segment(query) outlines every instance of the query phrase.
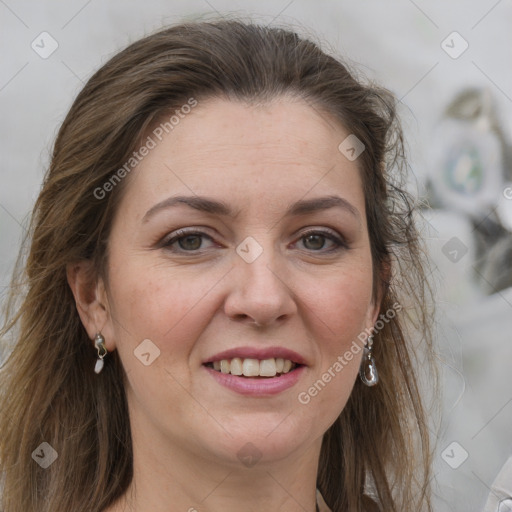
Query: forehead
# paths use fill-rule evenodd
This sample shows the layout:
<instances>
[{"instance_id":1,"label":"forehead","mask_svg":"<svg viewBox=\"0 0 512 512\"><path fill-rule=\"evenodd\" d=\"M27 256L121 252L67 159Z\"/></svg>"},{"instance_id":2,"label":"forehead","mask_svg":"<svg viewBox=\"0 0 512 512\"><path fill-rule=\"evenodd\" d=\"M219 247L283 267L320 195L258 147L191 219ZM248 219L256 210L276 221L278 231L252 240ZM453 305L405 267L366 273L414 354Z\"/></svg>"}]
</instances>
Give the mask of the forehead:
<instances>
[{"instance_id":1,"label":"forehead","mask_svg":"<svg viewBox=\"0 0 512 512\"><path fill-rule=\"evenodd\" d=\"M221 154L224 159L231 160L237 157L242 152L246 154L255 153L261 158L278 156L291 162L300 158L305 159L325 158L328 153L336 157L337 147L347 134L345 128L326 114L301 99L288 96L281 96L264 103L256 104L218 99L210 99L204 102L200 102L194 111L182 121L181 126L177 126L172 133L175 145L183 150L175 158L186 155L187 159L195 156L199 157L206 152L210 155Z\"/></svg>"},{"instance_id":2,"label":"forehead","mask_svg":"<svg viewBox=\"0 0 512 512\"><path fill-rule=\"evenodd\" d=\"M264 200L268 205L276 204L284 197L298 199L309 194L323 194L337 191L360 205L363 197L360 175L356 161L350 161L338 150L338 146L350 134L342 124L313 106L298 98L281 97L258 105L222 99L210 99L204 102L198 101L197 106L161 135L159 140L152 131L148 136L154 139L155 145L137 166L130 178L135 186L128 186L127 196L138 196L141 207L162 199L164 195L186 192L190 194L217 194L232 201L235 207L242 207L247 201Z\"/></svg>"}]
</instances>

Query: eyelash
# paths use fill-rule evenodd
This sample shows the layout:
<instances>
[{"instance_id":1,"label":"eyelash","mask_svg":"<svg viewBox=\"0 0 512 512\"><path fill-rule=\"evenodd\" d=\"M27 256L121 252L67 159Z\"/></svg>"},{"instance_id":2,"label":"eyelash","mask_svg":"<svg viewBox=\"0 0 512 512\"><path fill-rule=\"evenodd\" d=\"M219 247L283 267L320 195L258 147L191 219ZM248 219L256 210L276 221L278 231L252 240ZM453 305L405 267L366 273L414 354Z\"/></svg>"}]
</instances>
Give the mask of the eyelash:
<instances>
[{"instance_id":1,"label":"eyelash","mask_svg":"<svg viewBox=\"0 0 512 512\"><path fill-rule=\"evenodd\" d=\"M204 253L206 250L195 249L197 250L171 249L172 245L181 240L191 236L196 236L205 237L213 241L212 237L203 232L191 229L180 229L173 234L175 235L163 240L161 247L178 254L182 254L195 255ZM318 250L307 250L316 253L330 254L348 249L348 245L344 239L336 235L332 231L312 229L302 233L298 240L301 240L311 235L320 235L333 242L334 246L330 249L326 250L322 249Z\"/></svg>"}]
</instances>

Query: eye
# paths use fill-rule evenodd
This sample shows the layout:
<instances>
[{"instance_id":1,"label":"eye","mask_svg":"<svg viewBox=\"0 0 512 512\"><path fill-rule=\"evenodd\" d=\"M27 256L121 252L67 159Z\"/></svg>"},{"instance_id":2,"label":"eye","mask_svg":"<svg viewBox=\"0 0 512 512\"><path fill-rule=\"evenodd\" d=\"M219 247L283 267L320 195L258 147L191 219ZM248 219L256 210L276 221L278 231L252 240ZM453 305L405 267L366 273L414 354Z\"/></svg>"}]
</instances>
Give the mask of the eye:
<instances>
[{"instance_id":1,"label":"eye","mask_svg":"<svg viewBox=\"0 0 512 512\"><path fill-rule=\"evenodd\" d=\"M162 241L161 247L172 252L177 253L200 254L209 248L204 246L205 239L213 243L213 238L207 234L196 229L181 229L174 232L168 237ZM321 230L316 229L304 232L299 239L303 244L306 250L319 253L330 253L349 248L344 239L333 231Z\"/></svg>"},{"instance_id":2,"label":"eye","mask_svg":"<svg viewBox=\"0 0 512 512\"><path fill-rule=\"evenodd\" d=\"M195 230L180 229L169 236L171 237L166 239L162 242L161 246L173 252L201 253L205 249L203 246L203 239L207 239L213 241L212 237L203 232Z\"/></svg>"},{"instance_id":3,"label":"eye","mask_svg":"<svg viewBox=\"0 0 512 512\"><path fill-rule=\"evenodd\" d=\"M317 230L311 230L302 234L300 239L308 251L329 253L348 248L347 245L343 239L331 231ZM331 246L329 249L325 250L326 242L330 242Z\"/></svg>"}]
</instances>

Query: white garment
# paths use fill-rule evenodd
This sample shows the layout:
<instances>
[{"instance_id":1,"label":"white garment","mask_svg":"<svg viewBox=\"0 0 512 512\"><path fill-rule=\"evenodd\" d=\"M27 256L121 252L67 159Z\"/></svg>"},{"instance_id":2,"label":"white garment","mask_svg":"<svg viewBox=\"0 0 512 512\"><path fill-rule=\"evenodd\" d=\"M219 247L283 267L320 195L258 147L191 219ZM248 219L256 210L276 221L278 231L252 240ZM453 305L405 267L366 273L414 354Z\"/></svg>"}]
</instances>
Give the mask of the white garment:
<instances>
[{"instance_id":1,"label":"white garment","mask_svg":"<svg viewBox=\"0 0 512 512\"><path fill-rule=\"evenodd\" d=\"M484 512L512 512L512 455L507 461L496 478L493 484L485 507Z\"/></svg>"}]
</instances>

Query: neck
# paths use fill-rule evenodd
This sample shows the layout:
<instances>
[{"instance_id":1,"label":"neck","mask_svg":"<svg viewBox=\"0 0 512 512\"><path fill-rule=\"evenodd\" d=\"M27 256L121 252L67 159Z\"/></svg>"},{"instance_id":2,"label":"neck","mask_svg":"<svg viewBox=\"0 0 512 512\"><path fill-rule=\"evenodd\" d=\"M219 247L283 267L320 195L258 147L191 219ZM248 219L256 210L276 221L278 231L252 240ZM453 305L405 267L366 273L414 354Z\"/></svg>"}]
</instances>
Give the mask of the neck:
<instances>
[{"instance_id":1,"label":"neck","mask_svg":"<svg viewBox=\"0 0 512 512\"><path fill-rule=\"evenodd\" d=\"M185 448L168 443L166 450L160 445L145 440L141 442L134 435L133 442L134 476L127 492L107 512L169 512L173 511L196 512L238 512L245 509L256 510L278 510L282 512L316 512L316 480L321 442L321 438L300 452L296 451L284 459L265 463L258 462L249 468L240 463L226 462L222 463L217 459L189 451Z\"/></svg>"}]
</instances>

